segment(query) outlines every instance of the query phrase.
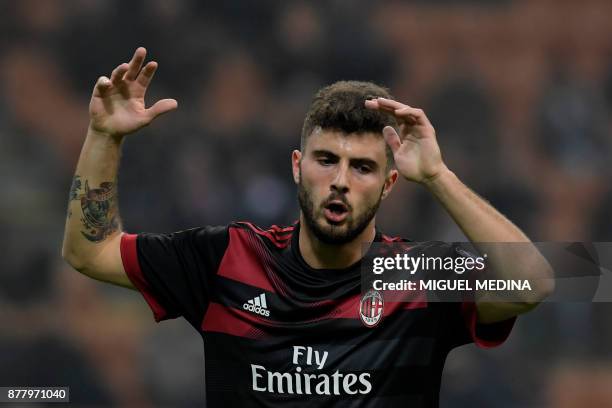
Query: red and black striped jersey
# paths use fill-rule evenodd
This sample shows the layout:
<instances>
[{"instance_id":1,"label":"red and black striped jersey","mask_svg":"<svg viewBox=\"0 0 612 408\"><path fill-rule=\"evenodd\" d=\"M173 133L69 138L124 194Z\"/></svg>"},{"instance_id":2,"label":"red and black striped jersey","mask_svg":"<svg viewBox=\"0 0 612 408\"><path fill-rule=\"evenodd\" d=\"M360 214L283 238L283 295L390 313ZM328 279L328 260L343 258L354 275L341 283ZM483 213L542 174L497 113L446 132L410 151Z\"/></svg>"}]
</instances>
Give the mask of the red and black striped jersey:
<instances>
[{"instance_id":1,"label":"red and black striped jersey","mask_svg":"<svg viewBox=\"0 0 612 408\"><path fill-rule=\"evenodd\" d=\"M168 234L123 234L121 245L123 263L128 276L147 301L157 321L182 316L202 335L205 349L206 397L207 406L314 406L437 407L442 371L447 354L455 347L472 342L485 348L503 343L510 331L515 319L488 325L478 324L473 303L429 303L422 299L406 302L385 302L384 307L374 295L366 298L361 294L360 261L345 269L313 269L302 258L298 247L299 225L262 229L250 223L238 222L224 227L204 227ZM381 318L374 327L368 327L359 316L366 310L374 314L380 310ZM404 240L388 237L377 231L375 242L395 242Z\"/></svg>"}]
</instances>

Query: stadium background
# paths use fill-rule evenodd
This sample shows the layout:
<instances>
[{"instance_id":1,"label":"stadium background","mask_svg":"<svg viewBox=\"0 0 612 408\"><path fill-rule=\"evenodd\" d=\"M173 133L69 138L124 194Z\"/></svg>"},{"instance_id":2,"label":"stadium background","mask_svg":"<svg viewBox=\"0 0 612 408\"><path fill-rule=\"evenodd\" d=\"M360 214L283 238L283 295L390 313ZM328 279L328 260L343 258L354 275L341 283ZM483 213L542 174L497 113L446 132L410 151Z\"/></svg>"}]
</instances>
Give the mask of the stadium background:
<instances>
[{"instance_id":1,"label":"stadium background","mask_svg":"<svg viewBox=\"0 0 612 408\"><path fill-rule=\"evenodd\" d=\"M0 2L0 178L2 185L0 283L0 385L70 385L73 399L85 405L146 406L195 406L203 401L203 353L200 340L182 320L155 325L141 295L90 280L71 270L59 257L68 189L87 125L87 104L95 80L129 58L136 47L143 44L160 66L148 98L175 97L180 108L127 140L120 170L120 207L126 231L169 231L248 218L262 225L293 222L297 213L295 190L290 177L290 150L297 147L304 114L315 89L339 79L373 80L386 84L400 101L424 108L435 126L446 162L463 180L511 218L535 240L612 241L611 139L612 81L612 2L605 0L551 0L370 2L363 0L315 2L258 2L71 0L64 1L24 0ZM508 342L500 349L484 352L470 345L454 351L448 359L442 386L442 407L612 407L612 308L610 304L546 304L520 319ZM462 240L462 236L442 210L421 187L403 182L383 205L378 218L382 230L416 240Z\"/></svg>"}]
</instances>

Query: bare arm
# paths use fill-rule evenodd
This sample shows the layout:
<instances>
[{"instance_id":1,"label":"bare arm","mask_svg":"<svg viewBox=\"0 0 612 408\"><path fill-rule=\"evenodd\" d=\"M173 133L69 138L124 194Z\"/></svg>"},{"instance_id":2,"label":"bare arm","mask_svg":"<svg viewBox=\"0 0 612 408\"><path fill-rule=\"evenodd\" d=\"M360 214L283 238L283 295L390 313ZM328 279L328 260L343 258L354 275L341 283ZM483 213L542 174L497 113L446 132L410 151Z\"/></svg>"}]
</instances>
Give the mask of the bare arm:
<instances>
[{"instance_id":1,"label":"bare arm","mask_svg":"<svg viewBox=\"0 0 612 408\"><path fill-rule=\"evenodd\" d=\"M407 179L425 185L444 207L477 249L487 252L487 263L491 265L498 279L525 279L531 281L533 291L520 297L515 302L502 302L494 294L486 293L476 299L479 321L486 323L501 321L531 310L552 292L554 285L550 266L524 233L488 203L463 184L444 164L436 138L435 130L422 110L386 98L379 98L366 101L365 106L370 109L377 109L394 115L399 122L400 135L390 126L383 128L383 134L393 153L398 171ZM518 251L516 246L486 245L486 243L522 243Z\"/></svg>"},{"instance_id":2,"label":"bare arm","mask_svg":"<svg viewBox=\"0 0 612 408\"><path fill-rule=\"evenodd\" d=\"M495 274L495 279L528 280L532 290L512 295L512 302L502 301L492 292L484 292L477 300L478 317L480 322L487 323L504 320L532 309L552 292L554 287L550 265L522 231L487 202L462 183L450 170L446 169L437 176L427 181L425 185L444 207L468 238L480 252L487 254L487 262Z\"/></svg>"},{"instance_id":3,"label":"bare arm","mask_svg":"<svg viewBox=\"0 0 612 408\"><path fill-rule=\"evenodd\" d=\"M130 62L119 65L112 73L110 79L103 76L98 79L93 92L89 107L90 123L70 190L68 207L62 251L62 255L67 262L80 272L92 278L130 288L134 288L124 271L120 251L120 243L122 231L118 208L117 179L121 147L125 135L133 132L149 124L154 118L177 107L177 102L173 99L162 99L149 108L145 108L144 99L146 91L157 68L157 63L151 61L142 67L147 51L143 48L138 48Z\"/></svg>"}]
</instances>

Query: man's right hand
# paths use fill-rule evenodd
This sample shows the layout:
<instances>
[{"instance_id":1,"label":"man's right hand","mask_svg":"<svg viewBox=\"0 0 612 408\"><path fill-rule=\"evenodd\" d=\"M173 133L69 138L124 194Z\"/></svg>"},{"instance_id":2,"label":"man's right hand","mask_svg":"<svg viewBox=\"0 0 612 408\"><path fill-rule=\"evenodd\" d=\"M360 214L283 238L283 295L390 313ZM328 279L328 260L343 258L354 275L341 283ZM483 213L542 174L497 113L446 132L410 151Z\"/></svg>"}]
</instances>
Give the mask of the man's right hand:
<instances>
[{"instance_id":1,"label":"man's right hand","mask_svg":"<svg viewBox=\"0 0 612 408\"><path fill-rule=\"evenodd\" d=\"M146 49L140 46L135 52L130 62L121 64L113 70L110 79L104 76L100 77L95 86L89 107L90 119L90 129L95 132L115 137L120 137L133 132L147 125L158 116L169 111L176 109L179 103L174 99L162 99L149 108L145 108L144 96L158 66L156 62L150 61L143 68L143 64L146 54Z\"/></svg>"}]
</instances>

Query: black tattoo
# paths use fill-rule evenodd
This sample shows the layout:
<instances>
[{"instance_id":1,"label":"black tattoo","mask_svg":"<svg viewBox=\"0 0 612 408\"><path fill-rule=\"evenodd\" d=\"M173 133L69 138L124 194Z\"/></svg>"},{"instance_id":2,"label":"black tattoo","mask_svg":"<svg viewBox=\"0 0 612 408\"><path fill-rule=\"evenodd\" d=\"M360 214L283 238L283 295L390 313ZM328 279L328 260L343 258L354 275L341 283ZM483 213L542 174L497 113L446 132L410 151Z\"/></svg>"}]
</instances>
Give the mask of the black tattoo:
<instances>
[{"instance_id":1,"label":"black tattoo","mask_svg":"<svg viewBox=\"0 0 612 408\"><path fill-rule=\"evenodd\" d=\"M117 190L114 182L102 182L99 188L90 189L88 180L85 180L84 191L82 188L82 183L80 175L75 175L72 181L69 196L70 201L76 200L80 201L83 216L81 221L85 229L81 231L82 235L91 242L99 242L103 240L114 232L119 229L120 225L117 208ZM72 217L72 211L68 208L68 218Z\"/></svg>"},{"instance_id":2,"label":"black tattoo","mask_svg":"<svg viewBox=\"0 0 612 408\"><path fill-rule=\"evenodd\" d=\"M111 182L102 182L99 188L90 189L86 179L84 189L84 193L80 198L81 206L83 213L81 220L86 230L81 232L86 239L93 242L99 242L103 240L114 232L118 230L119 226L119 221L117 207L117 193L115 183Z\"/></svg>"},{"instance_id":3,"label":"black tattoo","mask_svg":"<svg viewBox=\"0 0 612 408\"><path fill-rule=\"evenodd\" d=\"M81 180L79 175L75 175L73 178L69 194L69 201L71 201L75 200L79 198L79 193L81 189Z\"/></svg>"}]
</instances>

